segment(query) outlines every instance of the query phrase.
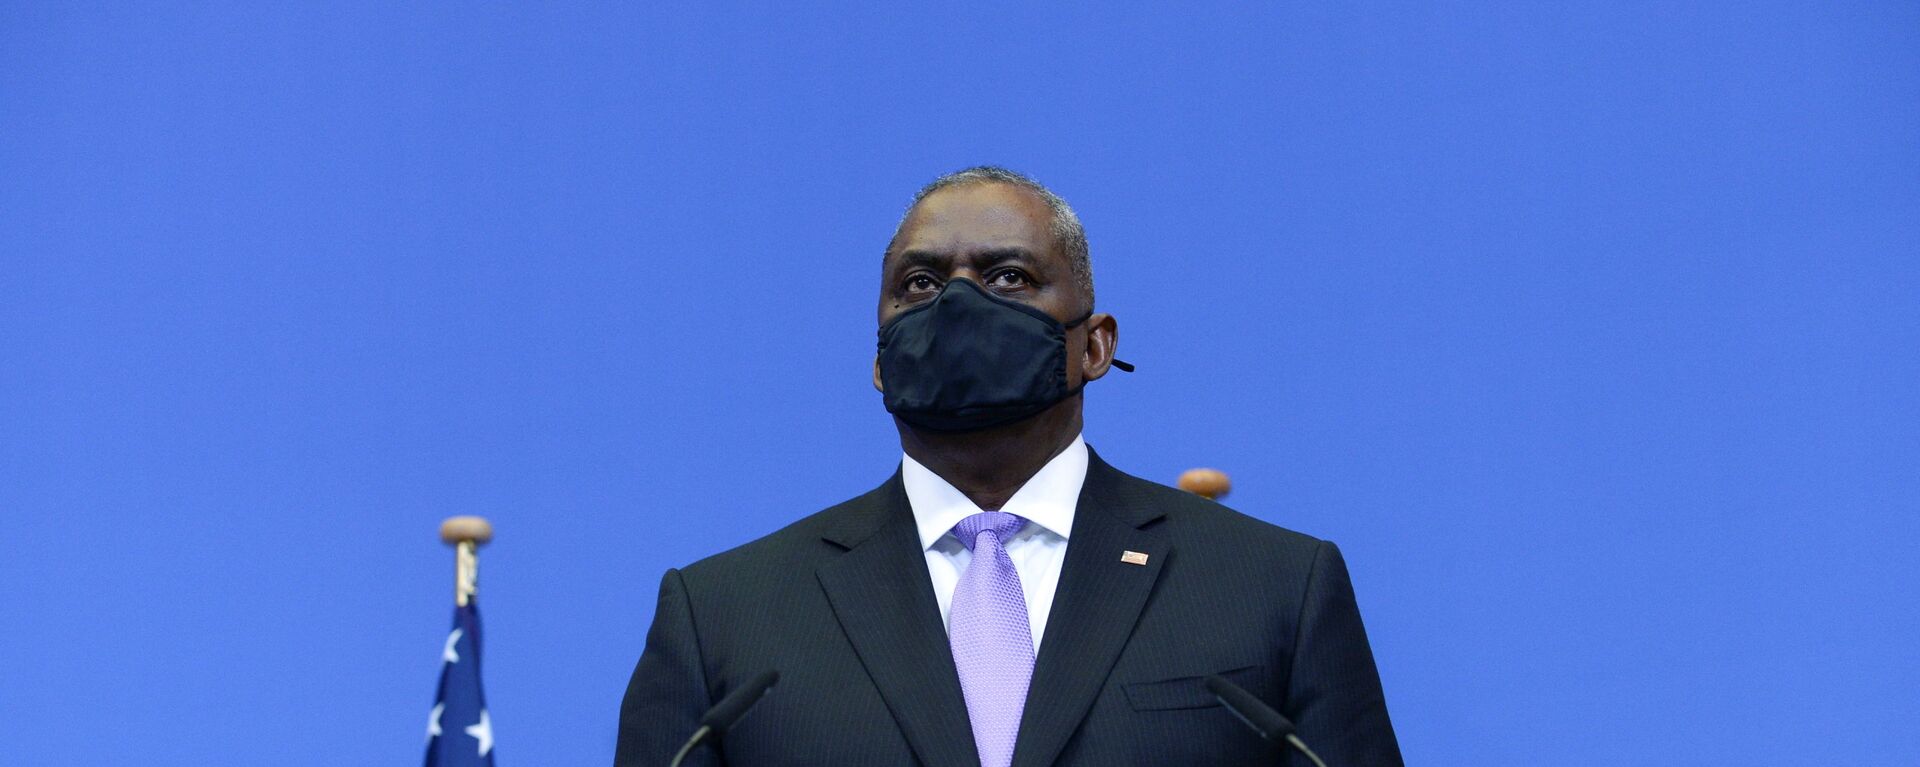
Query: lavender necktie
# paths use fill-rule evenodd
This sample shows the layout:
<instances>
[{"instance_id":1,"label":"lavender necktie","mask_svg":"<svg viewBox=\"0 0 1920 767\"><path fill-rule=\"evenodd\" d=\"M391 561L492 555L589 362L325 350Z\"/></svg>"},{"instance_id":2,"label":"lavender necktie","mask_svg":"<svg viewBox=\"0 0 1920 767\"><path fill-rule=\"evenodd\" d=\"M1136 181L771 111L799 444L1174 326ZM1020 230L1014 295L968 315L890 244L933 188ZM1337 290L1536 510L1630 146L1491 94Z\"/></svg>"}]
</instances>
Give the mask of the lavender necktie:
<instances>
[{"instance_id":1,"label":"lavender necktie","mask_svg":"<svg viewBox=\"0 0 1920 767\"><path fill-rule=\"evenodd\" d=\"M956 537L973 552L971 560L956 586L950 610L950 643L982 767L1008 767L1011 763L1034 661L1028 609L1018 575L1002 544L1026 524L1025 518L992 510L967 517L952 529Z\"/></svg>"}]
</instances>

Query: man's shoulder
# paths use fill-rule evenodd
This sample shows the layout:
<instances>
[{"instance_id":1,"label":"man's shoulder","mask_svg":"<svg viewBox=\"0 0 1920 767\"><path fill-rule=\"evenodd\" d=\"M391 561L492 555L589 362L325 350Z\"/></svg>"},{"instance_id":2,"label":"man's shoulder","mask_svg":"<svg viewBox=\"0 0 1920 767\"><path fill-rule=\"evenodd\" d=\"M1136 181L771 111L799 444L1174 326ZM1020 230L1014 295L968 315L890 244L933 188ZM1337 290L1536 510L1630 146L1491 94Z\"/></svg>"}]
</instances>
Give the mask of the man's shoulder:
<instances>
[{"instance_id":1,"label":"man's shoulder","mask_svg":"<svg viewBox=\"0 0 1920 767\"><path fill-rule=\"evenodd\" d=\"M1148 480L1109 467L1114 494L1163 513L1163 519L1151 526L1178 545L1195 546L1223 545L1238 549L1256 548L1285 555L1295 555L1311 558L1325 542L1319 538L1260 519L1223 504L1189 492Z\"/></svg>"},{"instance_id":2,"label":"man's shoulder","mask_svg":"<svg viewBox=\"0 0 1920 767\"><path fill-rule=\"evenodd\" d=\"M794 567L812 563L824 556L843 550L830 542L850 529L879 527L889 510L888 495L898 491L896 477L867 492L808 515L758 539L696 561L680 569L683 576L697 578L751 578L766 574L782 574L790 577Z\"/></svg>"}]
</instances>

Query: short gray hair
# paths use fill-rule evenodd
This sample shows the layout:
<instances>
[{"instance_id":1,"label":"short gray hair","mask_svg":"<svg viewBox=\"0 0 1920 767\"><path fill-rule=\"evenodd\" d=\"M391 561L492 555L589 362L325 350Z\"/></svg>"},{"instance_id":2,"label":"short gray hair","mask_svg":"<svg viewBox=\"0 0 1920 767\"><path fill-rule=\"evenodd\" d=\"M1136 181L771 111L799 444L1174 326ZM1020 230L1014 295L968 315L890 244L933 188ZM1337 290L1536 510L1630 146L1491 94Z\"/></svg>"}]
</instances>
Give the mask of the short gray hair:
<instances>
[{"instance_id":1,"label":"short gray hair","mask_svg":"<svg viewBox=\"0 0 1920 767\"><path fill-rule=\"evenodd\" d=\"M1089 246L1085 231L1077 215L1067 202L1045 186L1023 174L998 166L983 165L968 168L943 175L922 187L912 199L901 221L924 199L936 192L952 187L986 183L1003 183L1024 189L1040 197L1052 212L1050 230L1056 248L1068 261L1077 283L1086 296L1089 308L1093 305L1094 290Z\"/></svg>"}]
</instances>

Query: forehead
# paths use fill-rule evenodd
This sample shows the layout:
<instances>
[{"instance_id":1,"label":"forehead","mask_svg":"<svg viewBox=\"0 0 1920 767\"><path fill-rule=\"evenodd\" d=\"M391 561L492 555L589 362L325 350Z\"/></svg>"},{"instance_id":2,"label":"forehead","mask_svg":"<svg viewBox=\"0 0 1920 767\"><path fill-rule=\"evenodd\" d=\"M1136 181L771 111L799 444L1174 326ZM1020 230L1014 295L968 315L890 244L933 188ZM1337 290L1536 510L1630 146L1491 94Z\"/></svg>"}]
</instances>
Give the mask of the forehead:
<instances>
[{"instance_id":1,"label":"forehead","mask_svg":"<svg viewBox=\"0 0 1920 767\"><path fill-rule=\"evenodd\" d=\"M1021 249L1049 259L1054 257L1051 227L1052 211L1036 193L1009 184L986 182L951 187L934 192L917 204L902 223L887 251L889 264L901 253L911 252L955 256L987 251Z\"/></svg>"}]
</instances>

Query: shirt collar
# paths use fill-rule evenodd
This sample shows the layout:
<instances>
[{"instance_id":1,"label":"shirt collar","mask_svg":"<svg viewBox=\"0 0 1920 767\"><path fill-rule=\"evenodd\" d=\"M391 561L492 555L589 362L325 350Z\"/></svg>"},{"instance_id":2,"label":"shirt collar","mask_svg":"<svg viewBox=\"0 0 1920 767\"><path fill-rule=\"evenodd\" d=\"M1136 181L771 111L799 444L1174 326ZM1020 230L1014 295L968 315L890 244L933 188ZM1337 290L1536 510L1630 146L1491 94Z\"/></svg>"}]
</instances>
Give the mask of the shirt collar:
<instances>
[{"instance_id":1,"label":"shirt collar","mask_svg":"<svg viewBox=\"0 0 1920 767\"><path fill-rule=\"evenodd\" d=\"M1077 436L1071 444L1047 463L1016 492L999 511L1019 515L1063 539L1069 538L1077 502L1088 469L1088 450L1082 437ZM908 456L903 456L902 479L914 516L923 549L930 549L960 521L982 510L950 483Z\"/></svg>"}]
</instances>

